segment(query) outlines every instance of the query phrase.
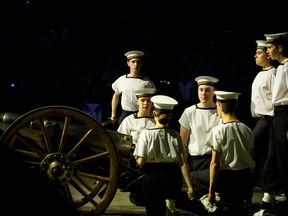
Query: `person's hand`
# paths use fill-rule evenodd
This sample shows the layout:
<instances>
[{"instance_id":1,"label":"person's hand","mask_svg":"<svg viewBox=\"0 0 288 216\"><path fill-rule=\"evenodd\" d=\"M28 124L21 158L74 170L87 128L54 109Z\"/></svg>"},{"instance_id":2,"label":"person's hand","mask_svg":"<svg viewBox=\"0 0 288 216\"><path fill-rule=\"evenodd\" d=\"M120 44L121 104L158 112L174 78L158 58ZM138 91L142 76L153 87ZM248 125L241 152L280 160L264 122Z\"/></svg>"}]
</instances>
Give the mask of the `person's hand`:
<instances>
[{"instance_id":1,"label":"person's hand","mask_svg":"<svg viewBox=\"0 0 288 216\"><path fill-rule=\"evenodd\" d=\"M116 116L112 116L108 119L110 119L112 123L113 124L115 125L117 123L117 119Z\"/></svg>"},{"instance_id":2,"label":"person's hand","mask_svg":"<svg viewBox=\"0 0 288 216\"><path fill-rule=\"evenodd\" d=\"M211 203L215 203L215 193L208 193L208 195L207 200Z\"/></svg>"},{"instance_id":3,"label":"person's hand","mask_svg":"<svg viewBox=\"0 0 288 216\"><path fill-rule=\"evenodd\" d=\"M194 195L193 188L188 188L187 192L188 198L189 200L193 200L194 199Z\"/></svg>"}]
</instances>

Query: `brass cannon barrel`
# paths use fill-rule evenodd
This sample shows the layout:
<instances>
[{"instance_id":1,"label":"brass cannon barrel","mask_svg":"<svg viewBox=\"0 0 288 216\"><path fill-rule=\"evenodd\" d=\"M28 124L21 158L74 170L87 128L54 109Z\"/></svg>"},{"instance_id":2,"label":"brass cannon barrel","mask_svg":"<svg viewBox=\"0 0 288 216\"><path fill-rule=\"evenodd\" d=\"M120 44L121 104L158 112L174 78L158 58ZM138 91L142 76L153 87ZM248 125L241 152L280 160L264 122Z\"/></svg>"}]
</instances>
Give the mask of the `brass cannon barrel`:
<instances>
[{"instance_id":1,"label":"brass cannon barrel","mask_svg":"<svg viewBox=\"0 0 288 216\"><path fill-rule=\"evenodd\" d=\"M132 139L131 135L123 134L115 131L107 130L108 133L112 139L115 145L119 155L119 160L120 158L122 164L126 164L129 163L131 156L132 158L133 146ZM34 140L41 140L40 134L41 130L38 121L31 121L29 125L21 130L21 134L25 136ZM22 115L14 113L6 112L8 113L0 113L0 128L3 132L17 119ZM97 132L91 132L91 136L87 137L86 141L89 145L90 149L96 152L101 152L103 145L100 145L101 141L101 137L98 137ZM82 137L87 130L85 125L77 124L69 124L69 132L68 130L69 137L77 139L77 138ZM53 128L56 124L61 128L63 128L63 123L57 122L57 120L51 119L47 119L44 126Z\"/></svg>"}]
</instances>

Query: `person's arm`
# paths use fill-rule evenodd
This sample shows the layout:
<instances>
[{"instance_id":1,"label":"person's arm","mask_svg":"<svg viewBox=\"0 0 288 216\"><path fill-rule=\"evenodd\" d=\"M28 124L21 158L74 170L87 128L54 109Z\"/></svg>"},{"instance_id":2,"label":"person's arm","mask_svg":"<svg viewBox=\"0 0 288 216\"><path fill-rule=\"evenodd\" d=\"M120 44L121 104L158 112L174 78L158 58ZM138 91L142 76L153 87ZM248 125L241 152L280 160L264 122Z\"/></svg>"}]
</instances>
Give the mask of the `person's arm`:
<instances>
[{"instance_id":1,"label":"person's arm","mask_svg":"<svg viewBox=\"0 0 288 216\"><path fill-rule=\"evenodd\" d=\"M112 97L111 106L112 110L110 119L114 122L116 122L117 118L116 116L118 104L119 104L120 96L121 95L115 92Z\"/></svg>"},{"instance_id":2,"label":"person's arm","mask_svg":"<svg viewBox=\"0 0 288 216\"><path fill-rule=\"evenodd\" d=\"M190 173L190 170L185 158L184 154L181 154L181 158L179 160L180 165L183 177L184 177L185 182L187 186L187 194L189 199L192 200L194 197L194 195L192 181Z\"/></svg>"},{"instance_id":3,"label":"person's arm","mask_svg":"<svg viewBox=\"0 0 288 216\"><path fill-rule=\"evenodd\" d=\"M188 149L188 142L190 134L190 130L187 129L181 126L180 127L180 135L184 144L187 149ZM185 156L185 160L187 163L188 159L189 151L188 151L184 153Z\"/></svg>"},{"instance_id":4,"label":"person's arm","mask_svg":"<svg viewBox=\"0 0 288 216\"><path fill-rule=\"evenodd\" d=\"M215 201L215 193L216 181L220 168L220 153L219 153L214 150L212 150L212 158L210 164L210 182L209 186L208 201L212 203L216 202Z\"/></svg>"}]
</instances>

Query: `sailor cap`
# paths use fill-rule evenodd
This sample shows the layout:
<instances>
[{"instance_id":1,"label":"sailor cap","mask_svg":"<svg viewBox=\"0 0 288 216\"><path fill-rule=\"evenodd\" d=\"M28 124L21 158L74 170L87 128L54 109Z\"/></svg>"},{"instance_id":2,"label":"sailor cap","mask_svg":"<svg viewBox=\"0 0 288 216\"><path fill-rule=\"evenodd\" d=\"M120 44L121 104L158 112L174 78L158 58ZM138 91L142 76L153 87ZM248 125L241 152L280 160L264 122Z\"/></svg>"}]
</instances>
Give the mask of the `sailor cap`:
<instances>
[{"instance_id":1,"label":"sailor cap","mask_svg":"<svg viewBox=\"0 0 288 216\"><path fill-rule=\"evenodd\" d=\"M287 37L288 36L288 32L283 32L285 33L268 34L263 35L266 37L266 42L269 43L276 43L281 42L282 39Z\"/></svg>"},{"instance_id":2,"label":"sailor cap","mask_svg":"<svg viewBox=\"0 0 288 216\"><path fill-rule=\"evenodd\" d=\"M144 97L151 97L156 93L157 89L155 88L143 88L141 89L135 90L135 93L137 98Z\"/></svg>"},{"instance_id":3,"label":"sailor cap","mask_svg":"<svg viewBox=\"0 0 288 216\"><path fill-rule=\"evenodd\" d=\"M216 83L220 80L216 78L211 76L199 76L195 78L195 80L198 84L198 86L203 85L210 85L215 86L216 84Z\"/></svg>"},{"instance_id":4,"label":"sailor cap","mask_svg":"<svg viewBox=\"0 0 288 216\"><path fill-rule=\"evenodd\" d=\"M133 51L126 52L124 55L127 57L127 61L128 60L135 58L138 59L142 57L145 53L141 51L137 50L133 50Z\"/></svg>"},{"instance_id":5,"label":"sailor cap","mask_svg":"<svg viewBox=\"0 0 288 216\"><path fill-rule=\"evenodd\" d=\"M171 110L175 107L174 106L178 104L178 103L174 98L164 95L156 95L151 98L151 100L153 103L155 108L160 109L167 110Z\"/></svg>"},{"instance_id":6,"label":"sailor cap","mask_svg":"<svg viewBox=\"0 0 288 216\"><path fill-rule=\"evenodd\" d=\"M238 100L238 96L242 93L235 92L219 91L214 91L214 93L216 96L216 100Z\"/></svg>"},{"instance_id":7,"label":"sailor cap","mask_svg":"<svg viewBox=\"0 0 288 216\"><path fill-rule=\"evenodd\" d=\"M267 46L266 41L264 40L256 40L257 46L257 48L266 48Z\"/></svg>"}]
</instances>

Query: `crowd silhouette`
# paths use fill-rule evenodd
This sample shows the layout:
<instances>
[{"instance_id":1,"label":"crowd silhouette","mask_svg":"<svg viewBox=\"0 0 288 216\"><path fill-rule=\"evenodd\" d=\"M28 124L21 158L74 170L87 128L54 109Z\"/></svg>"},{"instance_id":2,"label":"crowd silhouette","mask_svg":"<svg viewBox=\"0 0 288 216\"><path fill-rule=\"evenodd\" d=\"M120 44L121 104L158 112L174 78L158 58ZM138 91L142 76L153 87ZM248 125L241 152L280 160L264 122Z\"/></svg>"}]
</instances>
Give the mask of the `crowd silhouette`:
<instances>
[{"instance_id":1,"label":"crowd silhouette","mask_svg":"<svg viewBox=\"0 0 288 216\"><path fill-rule=\"evenodd\" d=\"M207 7L204 3L195 3L191 6L185 1L163 4L153 0L141 2L106 1L101 3L77 2L64 0L60 1L33 1L11 0L1 6L0 63L1 76L0 83L1 112L9 112L24 113L37 107L49 105L66 105L82 109L84 103L96 103L101 104L103 111L103 119L107 120L110 110L110 99L113 93L111 83L119 76L127 72L124 53L133 49L139 49L145 52L145 63L142 70L154 80L160 94L165 94L181 100L181 95L178 86L180 79L180 74L186 74L194 83L194 78L200 75L209 75L217 77L221 80L220 86L223 90L227 89L242 92L241 100L238 117L249 119L250 87L258 69L253 62L255 37L259 38L270 29L256 28L249 28L236 19L238 13L232 10L215 9L216 3L211 3L211 7ZM237 3L241 10L245 7ZM210 22L205 21L205 16Z\"/></svg>"}]
</instances>

